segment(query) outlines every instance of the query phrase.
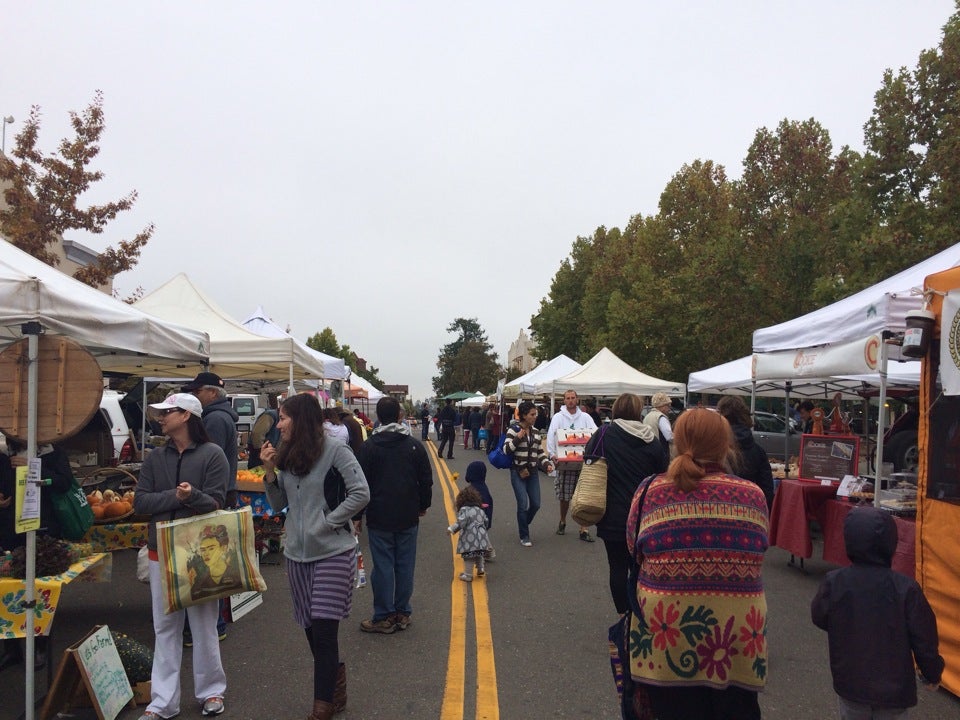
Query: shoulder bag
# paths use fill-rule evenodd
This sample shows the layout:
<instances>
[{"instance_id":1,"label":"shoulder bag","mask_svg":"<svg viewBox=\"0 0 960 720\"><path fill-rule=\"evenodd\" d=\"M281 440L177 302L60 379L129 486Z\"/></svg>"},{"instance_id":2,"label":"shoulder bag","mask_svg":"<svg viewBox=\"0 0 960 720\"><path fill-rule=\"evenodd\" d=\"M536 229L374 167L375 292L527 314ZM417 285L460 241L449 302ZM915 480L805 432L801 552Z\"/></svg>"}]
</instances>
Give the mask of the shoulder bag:
<instances>
[{"instance_id":1,"label":"shoulder bag","mask_svg":"<svg viewBox=\"0 0 960 720\"><path fill-rule=\"evenodd\" d=\"M259 570L258 558L254 545L254 532L251 507L246 506L235 510L220 510L205 514L156 524L157 532L157 547L164 607L166 613L174 612L187 606L219 599L245 591L261 592L267 589ZM217 543L211 547L211 540Z\"/></svg>"},{"instance_id":2,"label":"shoulder bag","mask_svg":"<svg viewBox=\"0 0 960 720\"><path fill-rule=\"evenodd\" d=\"M73 478L69 489L62 493L52 492L52 504L56 518L60 525L63 538L73 541L77 541L81 539L93 524L94 514L79 483Z\"/></svg>"},{"instance_id":3,"label":"shoulder bag","mask_svg":"<svg viewBox=\"0 0 960 720\"><path fill-rule=\"evenodd\" d=\"M603 442L608 425L604 424L601 429L591 455L585 457L574 492L571 499L570 511L572 519L583 527L594 525L602 519L605 513L606 505L607 475L607 465L603 450Z\"/></svg>"}]
</instances>

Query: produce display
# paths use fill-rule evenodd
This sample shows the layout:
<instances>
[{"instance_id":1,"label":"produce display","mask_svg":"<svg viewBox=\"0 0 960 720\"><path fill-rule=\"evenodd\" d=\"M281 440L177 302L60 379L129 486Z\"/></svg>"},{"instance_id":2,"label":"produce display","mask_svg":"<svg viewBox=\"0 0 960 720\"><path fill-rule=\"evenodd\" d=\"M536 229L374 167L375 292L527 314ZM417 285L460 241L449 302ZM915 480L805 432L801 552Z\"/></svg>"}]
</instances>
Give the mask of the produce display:
<instances>
[{"instance_id":1,"label":"produce display","mask_svg":"<svg viewBox=\"0 0 960 720\"><path fill-rule=\"evenodd\" d=\"M237 473L236 480L242 482L262 482L265 471L263 467L261 466L253 469L240 469Z\"/></svg>"},{"instance_id":2,"label":"produce display","mask_svg":"<svg viewBox=\"0 0 960 720\"><path fill-rule=\"evenodd\" d=\"M94 514L95 521L100 521L117 518L128 515L133 512L134 490L129 490L121 494L111 489L104 491L96 490L85 497Z\"/></svg>"}]
</instances>

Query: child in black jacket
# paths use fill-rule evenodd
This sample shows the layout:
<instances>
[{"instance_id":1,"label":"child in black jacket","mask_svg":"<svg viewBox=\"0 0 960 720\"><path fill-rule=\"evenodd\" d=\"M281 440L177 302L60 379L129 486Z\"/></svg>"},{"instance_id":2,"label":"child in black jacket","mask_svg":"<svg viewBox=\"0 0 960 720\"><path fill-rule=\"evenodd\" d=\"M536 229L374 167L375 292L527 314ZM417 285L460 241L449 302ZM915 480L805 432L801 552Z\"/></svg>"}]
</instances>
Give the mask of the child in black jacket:
<instances>
[{"instance_id":1,"label":"child in black jacket","mask_svg":"<svg viewBox=\"0 0 960 720\"><path fill-rule=\"evenodd\" d=\"M834 690L838 693L841 718L872 718L882 711L885 718L899 711L905 716L908 708L917 704L914 660L924 682L934 689L938 686L945 662L938 652L938 635L935 617L917 581L890 569L897 542L896 524L890 515L874 507L861 507L851 511L844 522L844 536L847 554L853 565L827 574L811 604L811 616L814 624L828 632L830 661Z\"/></svg>"}]
</instances>

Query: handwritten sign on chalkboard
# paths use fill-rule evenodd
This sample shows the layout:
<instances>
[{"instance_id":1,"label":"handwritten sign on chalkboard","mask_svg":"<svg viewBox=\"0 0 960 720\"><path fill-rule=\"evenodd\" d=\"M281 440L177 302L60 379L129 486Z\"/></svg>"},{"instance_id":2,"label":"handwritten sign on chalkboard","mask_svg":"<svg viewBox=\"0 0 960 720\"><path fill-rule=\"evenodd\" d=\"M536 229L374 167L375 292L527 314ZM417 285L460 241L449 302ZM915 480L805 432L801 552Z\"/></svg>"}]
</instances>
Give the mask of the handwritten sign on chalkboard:
<instances>
[{"instance_id":1,"label":"handwritten sign on chalkboard","mask_svg":"<svg viewBox=\"0 0 960 720\"><path fill-rule=\"evenodd\" d=\"M69 704L81 682L85 687L100 720L114 720L123 708L132 700L134 696L108 626L98 626L79 642L67 649L48 693L41 715L43 719L54 717L61 710Z\"/></svg>"},{"instance_id":2,"label":"handwritten sign on chalkboard","mask_svg":"<svg viewBox=\"0 0 960 720\"><path fill-rule=\"evenodd\" d=\"M804 434L801 439L799 477L805 479L829 478L839 482L845 475L858 475L859 449L859 436L825 435L812 435Z\"/></svg>"}]
</instances>

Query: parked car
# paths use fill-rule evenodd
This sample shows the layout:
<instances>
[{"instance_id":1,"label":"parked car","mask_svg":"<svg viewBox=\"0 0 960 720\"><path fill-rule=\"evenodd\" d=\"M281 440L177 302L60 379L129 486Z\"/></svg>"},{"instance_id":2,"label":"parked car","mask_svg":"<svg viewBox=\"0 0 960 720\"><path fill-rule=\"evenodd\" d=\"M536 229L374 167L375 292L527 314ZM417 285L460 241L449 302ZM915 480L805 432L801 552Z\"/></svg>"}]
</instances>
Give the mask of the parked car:
<instances>
[{"instance_id":1,"label":"parked car","mask_svg":"<svg viewBox=\"0 0 960 720\"><path fill-rule=\"evenodd\" d=\"M919 462L918 430L919 426L919 412L915 403L908 403L906 411L885 431L884 438L883 457L884 461L893 463L895 472L916 472Z\"/></svg>"},{"instance_id":2,"label":"parked car","mask_svg":"<svg viewBox=\"0 0 960 720\"><path fill-rule=\"evenodd\" d=\"M120 403L125 394L114 390L104 390L98 410L81 431L60 443L72 458L77 460L81 466L94 466L103 467L132 462L135 456L133 440L128 423Z\"/></svg>"},{"instance_id":3,"label":"parked car","mask_svg":"<svg viewBox=\"0 0 960 720\"><path fill-rule=\"evenodd\" d=\"M763 448L770 459L784 461L784 454L785 442L788 443L788 457L798 457L800 453L801 439L802 432L791 423L788 428L783 417L773 413L758 411L753 413L754 419L753 435L755 442Z\"/></svg>"}]
</instances>

